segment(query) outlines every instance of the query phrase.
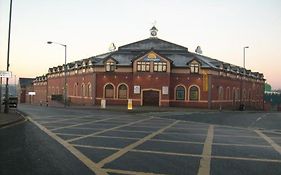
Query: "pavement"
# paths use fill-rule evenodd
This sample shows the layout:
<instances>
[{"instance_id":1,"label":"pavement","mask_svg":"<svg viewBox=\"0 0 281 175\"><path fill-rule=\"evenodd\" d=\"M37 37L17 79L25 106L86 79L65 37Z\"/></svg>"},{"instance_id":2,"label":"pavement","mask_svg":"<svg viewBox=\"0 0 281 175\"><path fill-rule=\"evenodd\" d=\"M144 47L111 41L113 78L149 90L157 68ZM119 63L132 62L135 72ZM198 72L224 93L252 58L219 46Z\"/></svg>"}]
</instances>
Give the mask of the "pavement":
<instances>
[{"instance_id":1,"label":"pavement","mask_svg":"<svg viewBox=\"0 0 281 175\"><path fill-rule=\"evenodd\" d=\"M25 119L22 114L21 114L16 110L18 109L11 109L10 108L9 113L5 113L2 111L0 111L0 128L9 126L14 124L25 120Z\"/></svg>"}]
</instances>

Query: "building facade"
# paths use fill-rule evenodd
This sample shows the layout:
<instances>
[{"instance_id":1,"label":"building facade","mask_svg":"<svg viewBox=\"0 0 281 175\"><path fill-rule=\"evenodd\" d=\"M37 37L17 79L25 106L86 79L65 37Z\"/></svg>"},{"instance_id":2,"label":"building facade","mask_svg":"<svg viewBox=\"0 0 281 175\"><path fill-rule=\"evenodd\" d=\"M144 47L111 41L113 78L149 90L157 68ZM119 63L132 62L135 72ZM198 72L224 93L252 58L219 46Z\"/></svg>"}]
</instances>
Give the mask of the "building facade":
<instances>
[{"instance_id":1,"label":"building facade","mask_svg":"<svg viewBox=\"0 0 281 175\"><path fill-rule=\"evenodd\" d=\"M237 109L242 104L251 109L263 109L264 86L265 80L263 74L258 72L253 72L244 68L199 54L191 52L185 47L160 39L156 37L157 28L151 28L151 37L146 39L125 45L111 52L99 55L69 63L65 66L58 66L50 68L46 76L38 76L33 83L35 93L34 103L57 103L62 102L62 99L67 98L68 105L100 105L102 100L106 100L106 104L113 105L127 105L128 99L132 99L133 105L138 106L152 105L155 106L179 106L181 107L219 109ZM66 67L66 90L67 97L64 97L64 69Z\"/></svg>"}]
</instances>

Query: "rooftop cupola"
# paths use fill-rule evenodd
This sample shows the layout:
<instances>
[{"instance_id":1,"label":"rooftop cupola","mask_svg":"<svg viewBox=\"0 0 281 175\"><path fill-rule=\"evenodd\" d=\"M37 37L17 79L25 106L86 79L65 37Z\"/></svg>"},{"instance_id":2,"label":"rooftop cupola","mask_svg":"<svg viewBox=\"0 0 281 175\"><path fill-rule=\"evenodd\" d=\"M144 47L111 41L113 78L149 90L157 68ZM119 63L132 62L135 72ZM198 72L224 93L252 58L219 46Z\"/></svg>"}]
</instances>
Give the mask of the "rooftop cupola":
<instances>
[{"instance_id":1,"label":"rooftop cupola","mask_svg":"<svg viewBox=\"0 0 281 175\"><path fill-rule=\"evenodd\" d=\"M157 37L157 34L158 30L154 25L150 30L151 37Z\"/></svg>"}]
</instances>

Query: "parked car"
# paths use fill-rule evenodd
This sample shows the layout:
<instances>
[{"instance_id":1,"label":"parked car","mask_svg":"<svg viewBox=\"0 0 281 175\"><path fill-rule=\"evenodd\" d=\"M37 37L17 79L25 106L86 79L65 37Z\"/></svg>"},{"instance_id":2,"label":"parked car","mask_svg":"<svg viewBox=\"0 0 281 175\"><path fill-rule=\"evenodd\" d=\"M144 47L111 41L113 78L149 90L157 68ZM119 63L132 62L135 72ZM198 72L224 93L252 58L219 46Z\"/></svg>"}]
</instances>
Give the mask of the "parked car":
<instances>
[{"instance_id":1,"label":"parked car","mask_svg":"<svg viewBox=\"0 0 281 175\"><path fill-rule=\"evenodd\" d=\"M13 107L17 108L18 101L18 97L16 96L10 96L9 99L9 107ZM6 102L5 98L4 97L2 105L3 103L3 106Z\"/></svg>"}]
</instances>

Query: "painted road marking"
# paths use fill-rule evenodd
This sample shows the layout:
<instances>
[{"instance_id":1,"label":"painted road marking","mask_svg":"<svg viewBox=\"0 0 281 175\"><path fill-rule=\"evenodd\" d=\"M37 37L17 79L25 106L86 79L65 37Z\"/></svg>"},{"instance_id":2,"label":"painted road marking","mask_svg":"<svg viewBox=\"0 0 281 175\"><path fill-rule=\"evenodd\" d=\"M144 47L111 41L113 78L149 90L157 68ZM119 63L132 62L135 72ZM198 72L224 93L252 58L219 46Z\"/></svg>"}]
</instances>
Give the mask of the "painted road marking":
<instances>
[{"instance_id":1,"label":"painted road marking","mask_svg":"<svg viewBox=\"0 0 281 175\"><path fill-rule=\"evenodd\" d=\"M212 150L212 145L214 134L214 125L210 125L208 131L204 146L202 156L203 156L200 161L200 165L199 167L198 174L196 175L209 175L210 171L211 158Z\"/></svg>"},{"instance_id":2,"label":"painted road marking","mask_svg":"<svg viewBox=\"0 0 281 175\"><path fill-rule=\"evenodd\" d=\"M86 118L86 119L94 115L87 115L85 116L78 117L76 116L71 117L73 118L68 118L60 119L53 121L48 121L40 123L41 124L45 124L43 125L47 124L61 122L69 121L78 119L82 119Z\"/></svg>"},{"instance_id":3,"label":"painted road marking","mask_svg":"<svg viewBox=\"0 0 281 175\"><path fill-rule=\"evenodd\" d=\"M267 114L263 114L263 115L259 117L248 126L248 128L251 128L253 126L260 120L264 117L267 117L265 116L269 115L269 113L265 113Z\"/></svg>"},{"instance_id":4,"label":"painted road marking","mask_svg":"<svg viewBox=\"0 0 281 175\"><path fill-rule=\"evenodd\" d=\"M76 124L72 125L64 126L65 127L60 127L52 129L50 130L53 131L61 129L69 128L77 126L81 126L81 125L94 123L110 120L115 118L117 117L111 117L113 118L109 118L98 120L90 121Z\"/></svg>"},{"instance_id":5,"label":"painted road marking","mask_svg":"<svg viewBox=\"0 0 281 175\"><path fill-rule=\"evenodd\" d=\"M98 163L99 168L100 167L102 167L106 164L111 162L120 157L131 150L147 141L148 140L163 132L167 129L173 126L178 123L180 122L178 121L176 121L171 124L151 134L141 139L134 143L129 145L124 148L123 148L119 151L104 159Z\"/></svg>"},{"instance_id":6,"label":"painted road marking","mask_svg":"<svg viewBox=\"0 0 281 175\"><path fill-rule=\"evenodd\" d=\"M132 175L167 175L165 174L148 173L142 172L130 171L124 170L110 169L103 169L107 172L112 173L122 174L129 175L127 174Z\"/></svg>"},{"instance_id":7,"label":"painted road marking","mask_svg":"<svg viewBox=\"0 0 281 175\"><path fill-rule=\"evenodd\" d=\"M164 155L176 156L193 157L197 157L202 158L203 156L204 155L198 154L178 153L172 152L155 151L147 150L136 149L133 149L129 151L131 152L146 153ZM237 157L225 156L216 156L212 155L210 158L224 159L235 160L255 161L264 162L270 162L281 163L281 160L276 159L272 159L254 158ZM120 151L122 148L103 147L99 146L82 145L78 144L77 144L72 144L72 146L79 147L90 148L95 149L112 150L116 151Z\"/></svg>"},{"instance_id":8,"label":"painted road marking","mask_svg":"<svg viewBox=\"0 0 281 175\"><path fill-rule=\"evenodd\" d=\"M138 123L149 120L150 120L154 117L149 117L151 118L148 118L140 120L126 124L121 125L111 128L96 132L92 133L93 134L86 135L72 139L66 140L69 142L71 142L85 138L97 135L103 133L114 130L120 128L132 125Z\"/></svg>"},{"instance_id":9,"label":"painted road marking","mask_svg":"<svg viewBox=\"0 0 281 175\"><path fill-rule=\"evenodd\" d=\"M280 146L277 144L270 138L264 134L260 131L259 130L255 130L255 132L268 142L280 155L281 153L281 146Z\"/></svg>"},{"instance_id":10,"label":"painted road marking","mask_svg":"<svg viewBox=\"0 0 281 175\"><path fill-rule=\"evenodd\" d=\"M97 164L92 161L87 157L75 148L65 141L52 132L29 117L28 116L29 121L30 121L47 134L52 138L62 145L75 156L89 168L98 175L108 175L105 171L97 166Z\"/></svg>"}]
</instances>

